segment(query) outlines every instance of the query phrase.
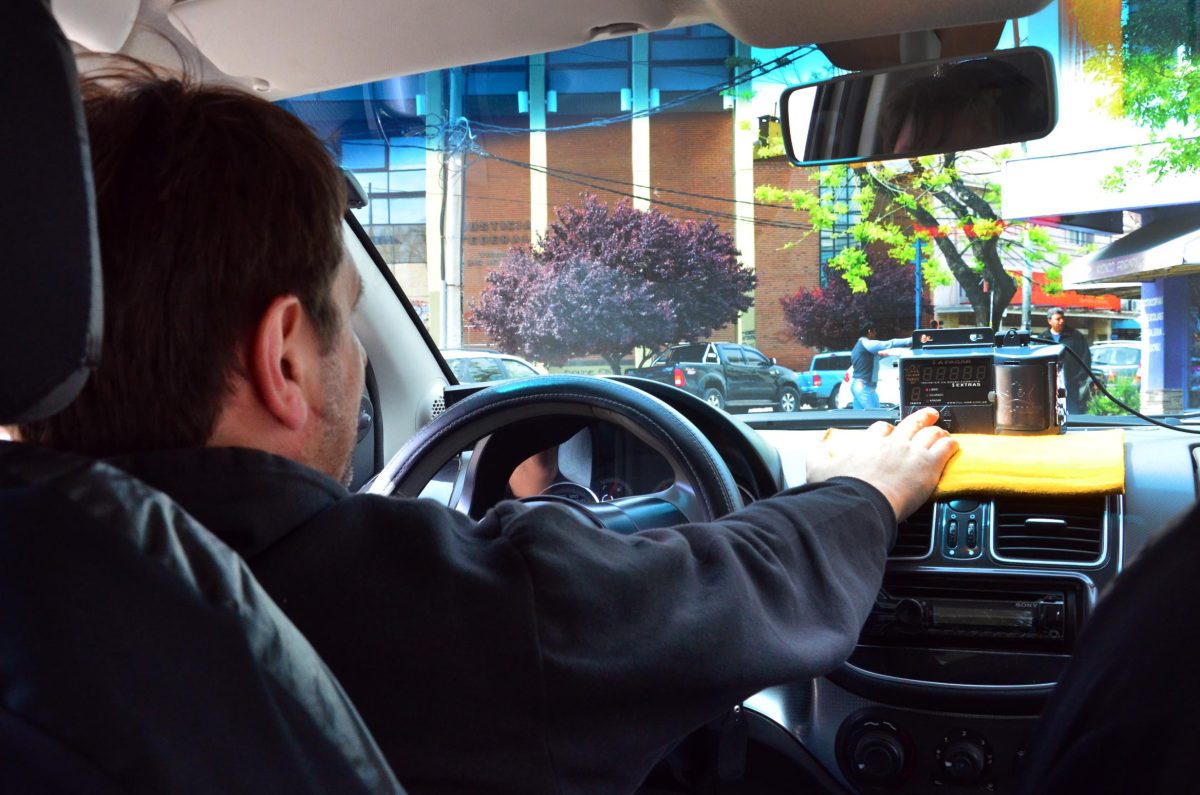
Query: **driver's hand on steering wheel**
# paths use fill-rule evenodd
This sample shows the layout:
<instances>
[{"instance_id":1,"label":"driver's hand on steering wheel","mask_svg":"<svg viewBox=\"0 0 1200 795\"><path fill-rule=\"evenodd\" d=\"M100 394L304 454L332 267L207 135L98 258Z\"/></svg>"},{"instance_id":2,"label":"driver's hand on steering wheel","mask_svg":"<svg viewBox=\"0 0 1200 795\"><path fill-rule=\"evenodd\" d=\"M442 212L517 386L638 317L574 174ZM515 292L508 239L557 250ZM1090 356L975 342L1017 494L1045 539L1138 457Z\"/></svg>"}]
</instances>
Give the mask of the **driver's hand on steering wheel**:
<instances>
[{"instance_id":1,"label":"driver's hand on steering wheel","mask_svg":"<svg viewBox=\"0 0 1200 795\"><path fill-rule=\"evenodd\" d=\"M945 430L935 425L939 415L935 409L925 408L910 415L894 426L886 422L876 422L863 432L838 432L829 434L809 451L807 463L807 482L819 482L838 476L854 477L872 484L889 500L898 520L902 520L927 501L936 486L947 463L959 449L958 444Z\"/></svg>"}]
</instances>

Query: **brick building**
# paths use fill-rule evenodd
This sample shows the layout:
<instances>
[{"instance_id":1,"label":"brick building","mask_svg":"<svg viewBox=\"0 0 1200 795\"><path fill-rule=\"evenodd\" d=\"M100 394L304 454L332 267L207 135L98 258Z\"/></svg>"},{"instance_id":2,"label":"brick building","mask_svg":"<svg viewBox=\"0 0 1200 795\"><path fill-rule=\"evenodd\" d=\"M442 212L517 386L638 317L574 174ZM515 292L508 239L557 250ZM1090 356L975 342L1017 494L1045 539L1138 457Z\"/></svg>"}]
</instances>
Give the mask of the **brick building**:
<instances>
[{"instance_id":1,"label":"brick building","mask_svg":"<svg viewBox=\"0 0 1200 795\"><path fill-rule=\"evenodd\" d=\"M794 211L755 205L755 186L813 187L805 170L790 168L782 158L754 160L759 120L747 92L721 92L720 87L749 69L749 50L713 25L594 42L574 49L391 80L291 99L286 104L332 144L341 164L357 176L371 202L356 213L439 343L445 347L488 346L487 336L469 323L470 309L484 288L486 274L504 259L510 246L529 242L545 231L556 206L578 202L585 191L611 203L630 200L639 209L657 208L676 218L709 219L734 236L744 263L758 274L753 309L714 337L754 344L789 367L805 367L812 353L792 339L783 320L781 297L819 284L822 239L802 232L804 219Z\"/></svg>"}]
</instances>

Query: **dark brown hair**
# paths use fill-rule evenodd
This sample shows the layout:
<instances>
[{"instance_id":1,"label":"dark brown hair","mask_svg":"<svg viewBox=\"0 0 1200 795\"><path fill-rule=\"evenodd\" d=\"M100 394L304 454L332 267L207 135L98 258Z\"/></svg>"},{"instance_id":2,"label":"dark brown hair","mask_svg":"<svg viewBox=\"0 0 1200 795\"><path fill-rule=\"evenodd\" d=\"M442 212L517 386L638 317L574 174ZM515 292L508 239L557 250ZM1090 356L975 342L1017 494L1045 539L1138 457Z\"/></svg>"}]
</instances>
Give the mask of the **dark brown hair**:
<instances>
[{"instance_id":1,"label":"dark brown hair","mask_svg":"<svg viewBox=\"0 0 1200 795\"><path fill-rule=\"evenodd\" d=\"M203 86L184 78L164 78L142 64L127 64L93 73L80 82L93 160L104 291L104 333L101 363L80 396L66 410L47 420L19 426L20 437L27 441L98 456L205 445L211 435L238 364L238 347L251 335L269 304L281 295L297 295L327 348L336 340L340 319L330 291L342 256L341 220L346 204L344 179L321 143L301 121L267 101L234 88Z\"/></svg>"}]
</instances>

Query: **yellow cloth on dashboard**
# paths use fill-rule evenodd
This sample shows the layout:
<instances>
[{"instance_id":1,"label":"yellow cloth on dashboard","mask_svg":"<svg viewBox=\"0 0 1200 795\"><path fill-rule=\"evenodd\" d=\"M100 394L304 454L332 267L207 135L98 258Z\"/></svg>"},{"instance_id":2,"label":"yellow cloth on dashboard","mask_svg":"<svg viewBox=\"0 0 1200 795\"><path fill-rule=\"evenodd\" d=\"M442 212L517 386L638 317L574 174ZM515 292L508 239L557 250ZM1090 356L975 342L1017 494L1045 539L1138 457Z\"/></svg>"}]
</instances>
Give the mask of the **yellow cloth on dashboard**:
<instances>
[{"instance_id":1,"label":"yellow cloth on dashboard","mask_svg":"<svg viewBox=\"0 0 1200 795\"><path fill-rule=\"evenodd\" d=\"M1078 495L1123 493L1125 484L1124 436L1120 429L1042 436L1010 436L975 434L954 434L961 448L947 466L933 496L943 498L961 495ZM825 437L844 432L831 429Z\"/></svg>"},{"instance_id":2,"label":"yellow cloth on dashboard","mask_svg":"<svg viewBox=\"0 0 1200 795\"><path fill-rule=\"evenodd\" d=\"M969 434L954 434L961 450L949 462L935 491L936 498L972 494L1002 495L1007 494L1078 495L1123 493L1125 484L1124 430L1114 429L1042 436L1020 436Z\"/></svg>"}]
</instances>

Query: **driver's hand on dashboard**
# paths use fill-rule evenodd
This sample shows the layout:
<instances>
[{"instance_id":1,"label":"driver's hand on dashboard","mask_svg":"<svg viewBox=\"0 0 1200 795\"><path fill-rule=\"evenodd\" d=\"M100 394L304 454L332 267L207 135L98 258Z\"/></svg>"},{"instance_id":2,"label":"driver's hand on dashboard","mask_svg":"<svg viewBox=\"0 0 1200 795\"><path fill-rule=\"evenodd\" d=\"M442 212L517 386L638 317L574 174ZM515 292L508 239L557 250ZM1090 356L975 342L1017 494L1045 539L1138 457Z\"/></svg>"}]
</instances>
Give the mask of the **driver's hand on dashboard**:
<instances>
[{"instance_id":1,"label":"driver's hand on dashboard","mask_svg":"<svg viewBox=\"0 0 1200 795\"><path fill-rule=\"evenodd\" d=\"M934 425L939 416L937 410L926 408L909 415L897 425L878 421L863 432L831 433L809 451L806 462L808 482L818 482L838 476L854 477L872 484L887 498L899 520L905 518L927 501L939 481L946 464L958 450L958 443L943 429Z\"/></svg>"}]
</instances>

